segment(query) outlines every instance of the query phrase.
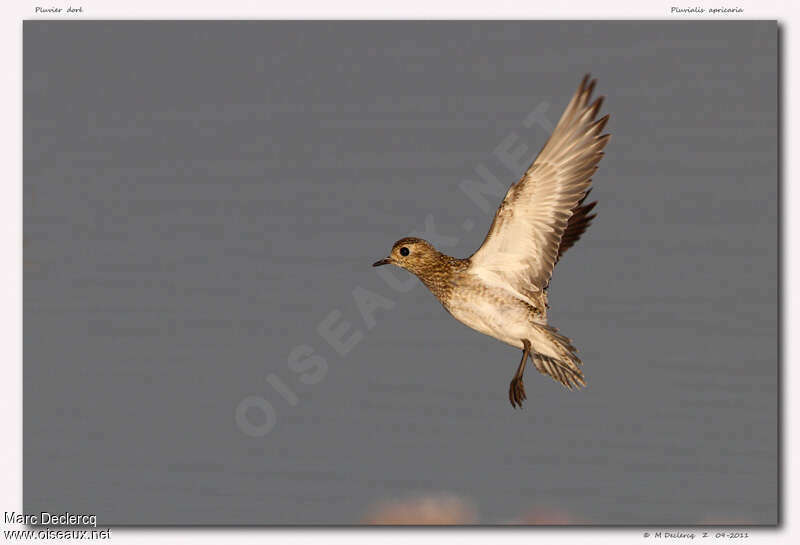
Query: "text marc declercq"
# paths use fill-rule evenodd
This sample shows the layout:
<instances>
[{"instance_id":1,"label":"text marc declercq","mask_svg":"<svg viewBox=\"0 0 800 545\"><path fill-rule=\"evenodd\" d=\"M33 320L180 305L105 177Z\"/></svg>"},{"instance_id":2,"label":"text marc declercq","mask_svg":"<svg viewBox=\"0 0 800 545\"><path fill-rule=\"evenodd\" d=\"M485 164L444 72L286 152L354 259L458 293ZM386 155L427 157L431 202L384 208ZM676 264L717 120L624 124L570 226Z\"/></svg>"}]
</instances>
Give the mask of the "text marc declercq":
<instances>
[{"instance_id":1,"label":"text marc declercq","mask_svg":"<svg viewBox=\"0 0 800 545\"><path fill-rule=\"evenodd\" d=\"M71 512L57 513L41 512L38 514L25 514L13 512L5 512L4 520L6 524L45 525L74 526L97 526L97 519L96 515L69 513Z\"/></svg>"}]
</instances>

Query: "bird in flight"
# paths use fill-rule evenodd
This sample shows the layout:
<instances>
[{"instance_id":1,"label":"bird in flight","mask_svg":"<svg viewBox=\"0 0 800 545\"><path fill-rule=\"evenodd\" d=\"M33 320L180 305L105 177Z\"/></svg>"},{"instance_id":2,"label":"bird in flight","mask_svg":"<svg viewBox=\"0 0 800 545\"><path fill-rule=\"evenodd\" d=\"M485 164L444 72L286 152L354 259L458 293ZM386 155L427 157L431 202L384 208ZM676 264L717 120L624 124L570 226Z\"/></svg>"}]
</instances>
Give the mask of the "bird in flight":
<instances>
[{"instance_id":1,"label":"bird in flight","mask_svg":"<svg viewBox=\"0 0 800 545\"><path fill-rule=\"evenodd\" d=\"M548 302L547 292L554 267L566 250L572 247L589 226L596 214L590 214L597 202L584 203L610 135L602 133L610 116L596 119L604 98L591 99L596 80L590 81L587 74L567 106L549 139L521 179L511 186L499 207L484 242L470 258L460 259L443 254L425 240L409 237L395 241L389 256L376 262L373 266L393 264L415 274L439 300L452 316L469 327L522 350L523 355L509 386L509 399L513 407L521 407L526 396L522 376L529 358L540 373L546 374L570 389L586 385L580 361L570 340L548 324L547 316Z\"/></svg>"}]
</instances>

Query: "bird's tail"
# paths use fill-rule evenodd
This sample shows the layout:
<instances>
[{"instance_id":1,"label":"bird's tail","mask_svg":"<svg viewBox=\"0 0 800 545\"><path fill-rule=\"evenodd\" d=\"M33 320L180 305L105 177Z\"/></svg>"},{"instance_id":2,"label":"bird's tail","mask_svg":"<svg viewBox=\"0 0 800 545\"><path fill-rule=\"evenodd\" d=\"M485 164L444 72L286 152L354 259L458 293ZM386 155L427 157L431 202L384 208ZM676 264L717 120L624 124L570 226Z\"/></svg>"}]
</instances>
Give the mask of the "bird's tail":
<instances>
[{"instance_id":1,"label":"bird's tail","mask_svg":"<svg viewBox=\"0 0 800 545\"><path fill-rule=\"evenodd\" d=\"M540 373L546 374L570 389L584 387L586 383L580 367L582 363L576 354L577 350L571 343L570 339L558 333L557 329L543 324L534 324L535 334L531 340L532 346L531 357L534 365Z\"/></svg>"}]
</instances>

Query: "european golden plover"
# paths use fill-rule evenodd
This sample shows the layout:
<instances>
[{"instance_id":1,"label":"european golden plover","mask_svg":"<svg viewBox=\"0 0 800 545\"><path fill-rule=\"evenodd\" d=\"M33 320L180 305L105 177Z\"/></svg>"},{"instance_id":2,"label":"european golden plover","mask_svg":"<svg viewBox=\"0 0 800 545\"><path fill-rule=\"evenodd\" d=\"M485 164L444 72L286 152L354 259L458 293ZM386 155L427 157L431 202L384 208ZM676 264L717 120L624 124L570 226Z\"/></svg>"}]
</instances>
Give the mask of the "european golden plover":
<instances>
[{"instance_id":1,"label":"european golden plover","mask_svg":"<svg viewBox=\"0 0 800 545\"><path fill-rule=\"evenodd\" d=\"M397 240L388 257L376 262L373 266L393 264L415 274L441 302L446 310L459 321L480 332L523 350L522 358L509 386L509 398L513 407L521 406L526 397L523 381L524 369L529 356L537 369L569 388L585 386L580 360L571 341L547 323L548 302L547 291L554 267L564 252L578 240L596 215L589 215L596 203L583 204L610 135L602 133L610 116L596 119L604 97L591 102L591 97L596 81L586 75L567 106L552 134L533 163L518 182L511 186L495 215L494 220L481 247L470 258L458 259L441 253L425 240L410 237Z\"/></svg>"}]
</instances>

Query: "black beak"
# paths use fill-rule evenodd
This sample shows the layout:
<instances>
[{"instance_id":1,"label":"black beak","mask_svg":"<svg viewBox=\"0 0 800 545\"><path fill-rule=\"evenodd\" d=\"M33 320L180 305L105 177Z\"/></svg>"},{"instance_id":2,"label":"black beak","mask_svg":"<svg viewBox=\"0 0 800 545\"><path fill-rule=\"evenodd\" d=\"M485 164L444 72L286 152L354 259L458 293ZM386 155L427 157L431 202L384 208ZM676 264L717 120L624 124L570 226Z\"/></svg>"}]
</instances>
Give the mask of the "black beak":
<instances>
[{"instance_id":1,"label":"black beak","mask_svg":"<svg viewBox=\"0 0 800 545\"><path fill-rule=\"evenodd\" d=\"M391 259L387 257L388 258L385 258L375 262L372 266L375 267L384 265L392 263Z\"/></svg>"}]
</instances>

